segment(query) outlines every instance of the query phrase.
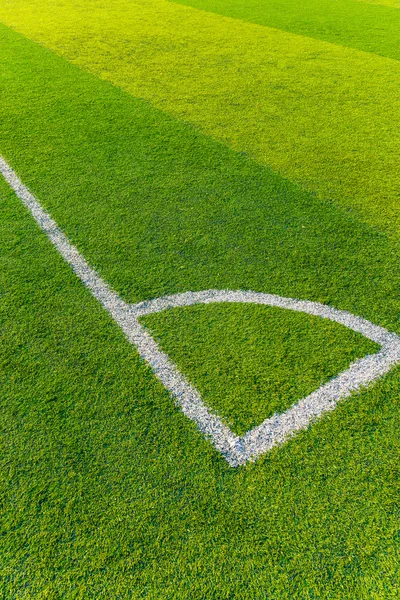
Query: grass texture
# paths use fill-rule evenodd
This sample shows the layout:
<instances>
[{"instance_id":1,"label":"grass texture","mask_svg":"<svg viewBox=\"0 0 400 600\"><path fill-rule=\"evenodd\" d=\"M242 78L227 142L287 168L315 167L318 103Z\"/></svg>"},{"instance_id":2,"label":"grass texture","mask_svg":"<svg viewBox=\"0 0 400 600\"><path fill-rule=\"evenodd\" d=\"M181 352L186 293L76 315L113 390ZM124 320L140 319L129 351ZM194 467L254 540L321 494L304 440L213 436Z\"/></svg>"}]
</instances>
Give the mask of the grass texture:
<instances>
[{"instance_id":1,"label":"grass texture","mask_svg":"<svg viewBox=\"0 0 400 600\"><path fill-rule=\"evenodd\" d=\"M2 387L1 407L0 500L1 507L0 566L1 597L30 599L167 598L280 598L396 598L399 587L398 504L398 409L399 377L394 372L369 391L338 407L336 411L288 444L241 470L230 469L174 405L98 304L86 292L3 182L1 182L2 320L1 368L7 375Z\"/></svg>"},{"instance_id":2,"label":"grass texture","mask_svg":"<svg viewBox=\"0 0 400 600\"><path fill-rule=\"evenodd\" d=\"M1 180L1 368L4 375L0 414L0 597L24 599L235 599L398 598L399 591L399 369L359 394L294 439L244 468L232 470L180 411L112 321L71 272L6 185ZM105 82L2 26L0 30L0 150L91 264L126 300L135 301L178 292L211 288L250 289L330 303L400 332L398 242L354 213L324 201L261 164ZM263 343L268 326L255 307L216 307L164 313L149 324L188 370L191 357L178 348L196 333L203 347L213 351L207 364L196 366L196 385L207 385L206 372L213 372L216 361L228 377L238 364L238 352L267 351ZM303 316L283 316L273 316L275 334L290 327L291 347L275 348L278 357L308 346L298 359L305 386L316 355L307 351L314 341L324 376L368 347L341 327L320 322L305 332ZM238 426L257 415L258 405L248 412L229 397L216 399ZM260 365L250 360L242 378L262 375ZM323 356L321 336L325 326L331 331L323 338L336 355ZM172 339L171 319L178 320L177 339ZM223 332L215 316L225 314L226 326ZM196 360L201 350L190 344ZM23 19L16 2L14 17ZM231 340L242 342L235 353Z\"/></svg>"},{"instance_id":3,"label":"grass texture","mask_svg":"<svg viewBox=\"0 0 400 600\"><path fill-rule=\"evenodd\" d=\"M309 315L264 306L226 305L217 305L175 309L147 316L141 320L159 341L161 346L197 388L206 404L215 409L236 434L242 435L275 413L282 413L298 400L317 389L324 383L349 366L357 358L376 352L379 347L362 336L340 325Z\"/></svg>"},{"instance_id":4,"label":"grass texture","mask_svg":"<svg viewBox=\"0 0 400 600\"><path fill-rule=\"evenodd\" d=\"M113 2L68 0L61 4L45 0L16 0L1 5L0 19L84 68L181 120L192 124L208 135L266 165L324 198L356 209L368 223L381 228L397 237L400 229L398 157L400 153L400 61L357 50L159 0L117 0ZM398 10L382 8L400 17Z\"/></svg>"},{"instance_id":5,"label":"grass texture","mask_svg":"<svg viewBox=\"0 0 400 600\"><path fill-rule=\"evenodd\" d=\"M361 0L359 1L364 1L369 3L381 5L388 6L395 8L399 8L400 4L399 0Z\"/></svg>"},{"instance_id":6,"label":"grass texture","mask_svg":"<svg viewBox=\"0 0 400 600\"><path fill-rule=\"evenodd\" d=\"M319 0L305 0L301 2L294 0L270 0L263 2L255 0L177 0L183 4L242 20L321 40L399 60L400 56L399 35L400 15L387 7L394 9L400 6L399 0Z\"/></svg>"}]
</instances>

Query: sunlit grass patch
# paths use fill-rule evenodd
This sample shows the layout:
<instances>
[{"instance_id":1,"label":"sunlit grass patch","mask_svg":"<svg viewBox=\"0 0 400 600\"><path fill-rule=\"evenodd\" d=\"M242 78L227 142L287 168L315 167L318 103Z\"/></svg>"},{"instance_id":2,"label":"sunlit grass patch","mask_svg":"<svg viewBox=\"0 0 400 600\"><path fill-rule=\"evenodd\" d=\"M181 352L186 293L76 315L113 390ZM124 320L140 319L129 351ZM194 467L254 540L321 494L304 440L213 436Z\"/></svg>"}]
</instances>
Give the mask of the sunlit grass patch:
<instances>
[{"instance_id":1,"label":"sunlit grass patch","mask_svg":"<svg viewBox=\"0 0 400 600\"><path fill-rule=\"evenodd\" d=\"M160 0L138 1L119 0L108 5L98 1L67 0L61 7L46 0L18 1L12 5L4 4L0 10L0 19L84 68L180 119L192 124L210 136L272 168L325 198L357 209L365 220L398 236L400 217L398 205L400 178L398 169L400 114L400 62L368 53L213 14Z\"/></svg>"},{"instance_id":2,"label":"sunlit grass patch","mask_svg":"<svg viewBox=\"0 0 400 600\"><path fill-rule=\"evenodd\" d=\"M177 0L183 4L208 11L306 36L396 59L400 59L400 49L398 41L398 33L400 25L400 16L389 9L398 7L400 0L302 0L270 0L263 2L256 0Z\"/></svg>"}]
</instances>

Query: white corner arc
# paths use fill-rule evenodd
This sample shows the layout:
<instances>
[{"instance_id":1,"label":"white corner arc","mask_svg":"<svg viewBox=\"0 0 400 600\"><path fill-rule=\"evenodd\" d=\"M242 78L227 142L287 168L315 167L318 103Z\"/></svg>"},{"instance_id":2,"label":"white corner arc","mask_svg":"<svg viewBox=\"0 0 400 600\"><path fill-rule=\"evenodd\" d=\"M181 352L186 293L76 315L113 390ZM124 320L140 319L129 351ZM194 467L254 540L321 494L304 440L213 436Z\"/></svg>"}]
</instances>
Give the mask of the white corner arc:
<instances>
[{"instance_id":1,"label":"white corner arc","mask_svg":"<svg viewBox=\"0 0 400 600\"><path fill-rule=\"evenodd\" d=\"M0 155L0 171L4 178L60 253L91 293L104 307L123 330L130 343L134 345L143 359L150 365L154 373L172 395L186 416L195 422L199 430L208 438L233 468L255 459L275 446L283 443L297 432L308 427L311 422L326 412L334 409L338 401L367 386L389 372L392 367L400 363L400 337L379 326L345 311L315 302L286 298L275 295L252 291L208 290L197 292L187 292L130 305L124 302L90 266L60 230L55 222L44 210L38 201L22 183L7 162ZM224 423L221 418L209 409L203 402L197 390L188 382L169 358L159 347L148 331L139 322L140 317L171 308L218 302L251 303L267 305L309 314L337 322L363 335L381 346L378 352L355 361L347 369L295 404L283 413L274 415L242 436L237 436Z\"/></svg>"}]
</instances>

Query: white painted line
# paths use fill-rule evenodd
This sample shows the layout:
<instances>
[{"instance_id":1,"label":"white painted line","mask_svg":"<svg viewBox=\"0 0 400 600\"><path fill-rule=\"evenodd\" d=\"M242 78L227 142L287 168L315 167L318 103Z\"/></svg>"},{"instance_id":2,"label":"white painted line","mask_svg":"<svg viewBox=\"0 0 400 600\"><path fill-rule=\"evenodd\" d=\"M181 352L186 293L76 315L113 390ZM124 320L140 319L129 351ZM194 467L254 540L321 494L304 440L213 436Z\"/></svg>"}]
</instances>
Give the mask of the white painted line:
<instances>
[{"instance_id":1,"label":"white painted line","mask_svg":"<svg viewBox=\"0 0 400 600\"><path fill-rule=\"evenodd\" d=\"M306 313L339 323L363 335L381 346L380 351L373 355L369 355L352 363L347 370L337 376L306 397L296 403L284 413L274 415L241 437L236 438L235 455L225 456L232 466L239 465L253 459L269 450L277 444L281 444L298 431L307 428L309 424L323 413L334 409L338 401L345 398L383 376L395 365L400 363L400 337L379 326L346 311L340 310L315 302L286 298L275 295L249 291L207 290L199 292L188 292L147 301L131 306L138 318L145 315L176 307L225 302L261 304Z\"/></svg>"},{"instance_id":2,"label":"white painted line","mask_svg":"<svg viewBox=\"0 0 400 600\"><path fill-rule=\"evenodd\" d=\"M6 161L0 157L0 172L66 261L70 264L75 273L120 326L128 339L137 349L142 358L150 365L154 373L173 396L185 415L194 421L199 429L221 453L232 467L236 467L256 458L276 445L283 443L298 431L307 428L311 422L327 411L333 410L339 401L382 377L395 365L400 363L400 337L355 315L316 302L304 301L251 291L209 290L198 292L187 292L130 305L124 302L87 263L58 227L54 220L46 213L38 201L22 183ZM339 323L365 336L381 346L380 351L373 355L369 355L352 363L348 369L331 380L281 414L276 414L241 437L234 434L223 422L220 417L208 409L197 391L185 378L165 353L161 351L150 334L139 322L140 317L174 307L190 306L196 304L208 304L218 302L249 303L262 304L310 314Z\"/></svg>"}]
</instances>

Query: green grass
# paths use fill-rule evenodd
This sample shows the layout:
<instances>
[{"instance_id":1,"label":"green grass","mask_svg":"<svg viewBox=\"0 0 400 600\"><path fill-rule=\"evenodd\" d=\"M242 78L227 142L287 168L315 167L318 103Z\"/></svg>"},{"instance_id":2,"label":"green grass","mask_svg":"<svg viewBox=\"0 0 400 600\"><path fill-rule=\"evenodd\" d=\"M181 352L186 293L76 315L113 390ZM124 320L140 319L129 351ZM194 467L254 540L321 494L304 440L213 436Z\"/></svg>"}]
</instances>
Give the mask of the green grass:
<instances>
[{"instance_id":1,"label":"green grass","mask_svg":"<svg viewBox=\"0 0 400 600\"><path fill-rule=\"evenodd\" d=\"M399 591L399 369L349 400L293 440L243 468L233 470L181 412L108 316L71 272L6 185L1 180L1 371L5 374L0 403L0 597L24 599L92 598L201 599L397 599ZM0 30L0 150L92 265L129 302L167 294L212 288L250 289L333 304L400 333L398 242L350 211L323 200L258 163L94 76L90 75L3 26ZM241 352L252 352L244 337L249 333L262 356L266 351L259 333L267 330L267 321L260 322L258 307L187 308L173 340L169 322L181 311L164 313L151 321L161 339L175 347L207 329L203 344L215 352L208 360L226 373L239 364L238 352L226 353L230 340L242 338ZM320 356L325 377L369 344L328 323L330 348L337 348L335 355ZM291 322L298 324L296 347L305 347L302 315L286 319L283 314L273 322L283 332ZM306 376L297 383L307 385L315 356L304 351L295 366ZM229 416L233 420L257 418L258 405L250 415L236 402ZM307 331L307 340L319 342L326 323L320 322ZM242 375L251 378L253 367L262 376L260 364L250 363ZM225 330L212 316L226 312ZM207 383L200 366L196 371L199 387ZM188 357L177 348L176 360L184 365ZM238 310L246 326L238 327Z\"/></svg>"},{"instance_id":2,"label":"green grass","mask_svg":"<svg viewBox=\"0 0 400 600\"><path fill-rule=\"evenodd\" d=\"M200 392L203 400L223 417L235 433L242 435L276 412L282 413L298 400L317 389L324 383L345 369L357 358L376 352L379 347L362 336L340 325L309 315L264 306L232 305L201 306L176 309L144 317L142 321L160 342L161 346Z\"/></svg>"},{"instance_id":3,"label":"green grass","mask_svg":"<svg viewBox=\"0 0 400 600\"><path fill-rule=\"evenodd\" d=\"M263 2L255 0L177 0L182 4L259 24L357 49L400 60L399 30L400 26L400 14L396 9L399 5L398 0L335 0L305 0L301 2L290 0L270 0Z\"/></svg>"},{"instance_id":4,"label":"green grass","mask_svg":"<svg viewBox=\"0 0 400 600\"><path fill-rule=\"evenodd\" d=\"M283 447L241 470L231 469L173 404L98 304L87 293L11 193L1 181L2 218L1 249L5 259L2 270L2 369L9 374L2 388L1 407L0 500L1 504L0 575L2 598L44 599L73 598L150 598L154 599L219 598L279 598L395 598L398 590L398 459L399 377L396 373L357 397Z\"/></svg>"},{"instance_id":5,"label":"green grass","mask_svg":"<svg viewBox=\"0 0 400 600\"><path fill-rule=\"evenodd\" d=\"M3 84L1 88L2 118L0 122L3 154L93 266L128 301L134 302L167 294L212 288L227 289L250 289L318 301L346 309L392 329L399 330L400 299L397 293L400 279L397 244L377 230L362 223L356 216L320 200L273 172L230 150L125 93L82 72L51 53L2 28Z\"/></svg>"},{"instance_id":6,"label":"green grass","mask_svg":"<svg viewBox=\"0 0 400 600\"><path fill-rule=\"evenodd\" d=\"M400 229L398 157L400 153L400 65L399 61L262 26L217 15L160 0L118 0L108 4L101 1L66 0L61 6L49 0L14 0L12 4L4 3L0 10L1 20L82 67L181 120L190 123L211 137L271 168L324 198L357 210L365 221L386 231L397 238ZM400 16L396 9L384 9Z\"/></svg>"}]
</instances>

